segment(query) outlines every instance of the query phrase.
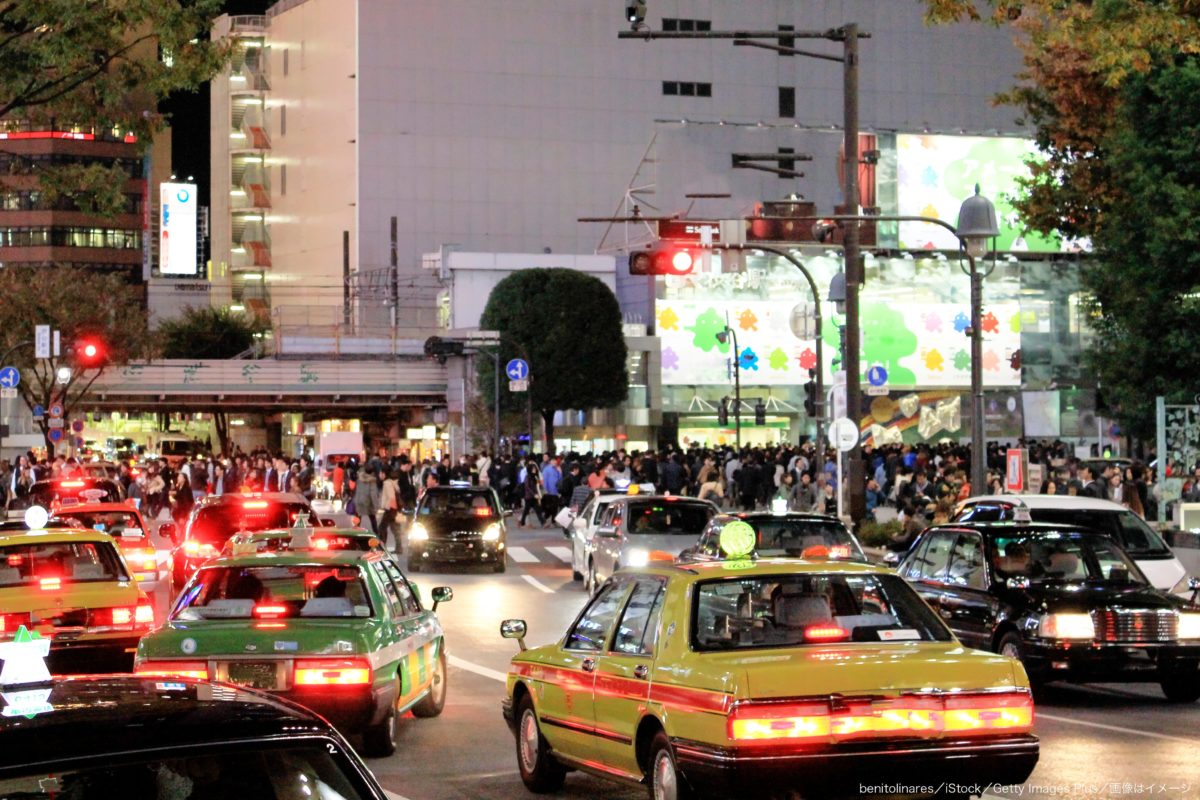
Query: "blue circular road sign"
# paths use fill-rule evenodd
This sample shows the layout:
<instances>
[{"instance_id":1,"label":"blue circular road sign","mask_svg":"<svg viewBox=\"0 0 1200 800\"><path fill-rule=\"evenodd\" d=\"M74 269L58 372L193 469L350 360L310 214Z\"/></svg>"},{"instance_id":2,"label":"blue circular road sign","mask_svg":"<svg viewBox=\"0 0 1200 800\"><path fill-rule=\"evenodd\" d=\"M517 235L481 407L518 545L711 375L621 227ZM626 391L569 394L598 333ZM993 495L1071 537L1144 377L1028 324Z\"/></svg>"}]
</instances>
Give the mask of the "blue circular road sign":
<instances>
[{"instance_id":1,"label":"blue circular road sign","mask_svg":"<svg viewBox=\"0 0 1200 800\"><path fill-rule=\"evenodd\" d=\"M528 364L524 359L516 358L509 361L506 366L506 373L509 379L515 381L528 379L530 371Z\"/></svg>"},{"instance_id":2,"label":"blue circular road sign","mask_svg":"<svg viewBox=\"0 0 1200 800\"><path fill-rule=\"evenodd\" d=\"M5 388L14 388L18 386L20 382L20 372L16 367L10 366L6 366L0 369L0 387Z\"/></svg>"},{"instance_id":3,"label":"blue circular road sign","mask_svg":"<svg viewBox=\"0 0 1200 800\"><path fill-rule=\"evenodd\" d=\"M51 442L56 442L60 441L63 437L63 433L62 429L58 428L51 428L48 433L48 437Z\"/></svg>"},{"instance_id":4,"label":"blue circular road sign","mask_svg":"<svg viewBox=\"0 0 1200 800\"><path fill-rule=\"evenodd\" d=\"M867 372L868 383L872 386L882 386L886 384L888 376L887 370L881 365L874 365L869 368Z\"/></svg>"}]
</instances>

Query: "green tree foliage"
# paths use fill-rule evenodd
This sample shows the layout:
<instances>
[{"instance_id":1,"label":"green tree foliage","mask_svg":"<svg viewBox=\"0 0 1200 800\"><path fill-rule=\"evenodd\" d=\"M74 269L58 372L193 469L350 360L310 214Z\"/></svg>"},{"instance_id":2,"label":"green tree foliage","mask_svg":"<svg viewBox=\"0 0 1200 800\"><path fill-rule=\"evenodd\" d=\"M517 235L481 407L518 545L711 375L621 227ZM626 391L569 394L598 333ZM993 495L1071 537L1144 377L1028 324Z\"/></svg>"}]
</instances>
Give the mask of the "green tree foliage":
<instances>
[{"instance_id":1,"label":"green tree foliage","mask_svg":"<svg viewBox=\"0 0 1200 800\"><path fill-rule=\"evenodd\" d=\"M56 369L73 363L66 349L75 339L94 337L104 342L109 366L147 356L148 335L140 291L118 275L77 268L29 268L9 266L0 270L0 296L3 300L5 325L0 326L0 353L11 352L7 362L21 370L20 396L30 410L35 404L47 407L56 399L62 400L67 417L79 405L102 370L73 370L70 381L64 385L56 382ZM35 325L46 324L61 332L63 356L37 361L32 343ZM45 421L39 425L44 435L49 430Z\"/></svg>"},{"instance_id":2,"label":"green tree foliage","mask_svg":"<svg viewBox=\"0 0 1200 800\"><path fill-rule=\"evenodd\" d=\"M255 333L261 333L265 328L254 316L241 312L233 311L226 307L218 308L204 306L199 308L189 307L181 316L161 322L157 329L157 338L161 356L170 359L228 359L236 356L255 346Z\"/></svg>"},{"instance_id":3,"label":"green tree foliage","mask_svg":"<svg viewBox=\"0 0 1200 800\"><path fill-rule=\"evenodd\" d=\"M552 450L554 434L553 416L556 410L612 407L624 401L628 392L627 353L617 299L601 280L572 269L536 269L519 270L501 281L491 292L481 320L482 328L501 332L500 369L512 358L526 357L531 368L530 400L545 422L547 439ZM480 389L491 405L493 395L493 366L491 358L477 358ZM502 406L510 410L525 408L525 393L509 393L505 375L501 375Z\"/></svg>"},{"instance_id":4,"label":"green tree foliage","mask_svg":"<svg viewBox=\"0 0 1200 800\"><path fill-rule=\"evenodd\" d=\"M928 20L937 23L987 19L997 25L1012 25L1025 64L1017 86L997 99L1020 109L1047 159L1030 165L1031 174L1014 204L1026 224L1039 232L1091 238L1096 249L1082 280L1091 297L1095 335L1087 360L1118 408L1125 430L1142 438L1152 434L1154 395L1190 400L1200 338L1200 328L1188 319L1194 312L1197 255L1195 143L1200 123L1195 107L1194 56L1200 53L1200 3L1195 0L987 0L925 0Z\"/></svg>"},{"instance_id":5,"label":"green tree foliage","mask_svg":"<svg viewBox=\"0 0 1200 800\"><path fill-rule=\"evenodd\" d=\"M209 39L210 22L222 7L219 0L0 0L0 118L31 120L35 124L79 125L132 132L144 148L165 123L157 104L173 92L195 89L217 72L225 56L226 47ZM53 166L38 175L51 198L69 194L80 209L103 215L117 215L125 202L122 193L127 177L118 168Z\"/></svg>"}]
</instances>

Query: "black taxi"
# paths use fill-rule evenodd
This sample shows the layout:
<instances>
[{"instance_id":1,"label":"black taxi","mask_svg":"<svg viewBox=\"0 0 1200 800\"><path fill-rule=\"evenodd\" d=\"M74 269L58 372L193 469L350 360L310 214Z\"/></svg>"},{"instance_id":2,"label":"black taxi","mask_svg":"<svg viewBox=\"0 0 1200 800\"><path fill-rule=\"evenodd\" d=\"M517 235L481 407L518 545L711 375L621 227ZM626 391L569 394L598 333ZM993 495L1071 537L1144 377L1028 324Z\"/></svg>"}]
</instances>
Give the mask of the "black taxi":
<instances>
[{"instance_id":1,"label":"black taxi","mask_svg":"<svg viewBox=\"0 0 1200 800\"><path fill-rule=\"evenodd\" d=\"M1169 701L1190 702L1200 699L1200 608L1152 586L1134 562L1114 540L1085 528L1047 523L982 522L949 524L926 529L898 568L965 645L1020 658L1034 683L1061 680L1077 682L1158 682Z\"/></svg>"},{"instance_id":2,"label":"black taxi","mask_svg":"<svg viewBox=\"0 0 1200 800\"><path fill-rule=\"evenodd\" d=\"M429 487L419 498L407 532L408 548L407 567L409 572L419 572L434 562L462 562L488 565L496 572L504 572L506 568L506 545L507 533L503 508L495 491L489 487L453 484L446 486Z\"/></svg>"}]
</instances>

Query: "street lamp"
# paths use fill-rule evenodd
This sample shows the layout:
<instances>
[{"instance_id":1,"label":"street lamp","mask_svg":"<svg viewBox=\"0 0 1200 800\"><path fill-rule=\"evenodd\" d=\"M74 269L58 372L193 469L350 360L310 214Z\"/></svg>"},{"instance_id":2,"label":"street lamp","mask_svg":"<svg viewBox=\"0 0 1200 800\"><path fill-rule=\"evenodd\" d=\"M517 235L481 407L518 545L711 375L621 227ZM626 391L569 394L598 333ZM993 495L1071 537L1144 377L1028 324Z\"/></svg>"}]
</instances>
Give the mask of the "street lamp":
<instances>
[{"instance_id":1,"label":"street lamp","mask_svg":"<svg viewBox=\"0 0 1200 800\"><path fill-rule=\"evenodd\" d=\"M972 442L971 483L975 495L982 495L987 489L982 376L982 277L975 260L988 252L989 241L1000 234L994 205L989 199L980 195L980 187L976 183L974 195L965 199L960 208L956 231L969 262L971 317L971 382L972 404L971 435Z\"/></svg>"},{"instance_id":2,"label":"street lamp","mask_svg":"<svg viewBox=\"0 0 1200 800\"><path fill-rule=\"evenodd\" d=\"M741 448L740 427L741 396L740 391L740 353L737 342L736 332L726 324L724 330L715 334L719 343L724 344L732 341L735 388L735 428L736 444L739 452Z\"/></svg>"}]
</instances>

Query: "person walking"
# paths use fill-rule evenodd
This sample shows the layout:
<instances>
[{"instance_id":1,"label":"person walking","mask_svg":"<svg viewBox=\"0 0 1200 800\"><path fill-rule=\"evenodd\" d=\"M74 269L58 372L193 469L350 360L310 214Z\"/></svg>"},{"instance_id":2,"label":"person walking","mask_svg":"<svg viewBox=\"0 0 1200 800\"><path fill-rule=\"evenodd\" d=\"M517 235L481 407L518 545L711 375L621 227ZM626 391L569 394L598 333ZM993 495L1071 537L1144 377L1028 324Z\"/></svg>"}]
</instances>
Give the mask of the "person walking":
<instances>
[{"instance_id":1,"label":"person walking","mask_svg":"<svg viewBox=\"0 0 1200 800\"><path fill-rule=\"evenodd\" d=\"M541 476L535 461L531 460L526 465L524 482L523 509L520 525L525 526L529 511L534 511L540 525L544 527L546 522L541 506L542 487Z\"/></svg>"},{"instance_id":2,"label":"person walking","mask_svg":"<svg viewBox=\"0 0 1200 800\"><path fill-rule=\"evenodd\" d=\"M182 528L188 517L195 503L193 492L188 476L181 470L176 476L171 497L171 514L177 526Z\"/></svg>"},{"instance_id":3,"label":"person walking","mask_svg":"<svg viewBox=\"0 0 1200 800\"><path fill-rule=\"evenodd\" d=\"M368 524L372 532L378 536L379 531L376 521L376 512L379 507L379 486L376 474L376 469L372 462L359 471L359 478L354 489L353 500L357 516Z\"/></svg>"},{"instance_id":4,"label":"person walking","mask_svg":"<svg viewBox=\"0 0 1200 800\"><path fill-rule=\"evenodd\" d=\"M378 534L383 540L385 549L390 549L398 554L402 552L402 545L398 532L395 528L395 523L400 507L399 469L388 473L382 485L380 494L379 505L383 511Z\"/></svg>"}]
</instances>

